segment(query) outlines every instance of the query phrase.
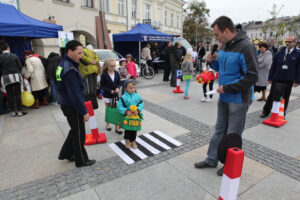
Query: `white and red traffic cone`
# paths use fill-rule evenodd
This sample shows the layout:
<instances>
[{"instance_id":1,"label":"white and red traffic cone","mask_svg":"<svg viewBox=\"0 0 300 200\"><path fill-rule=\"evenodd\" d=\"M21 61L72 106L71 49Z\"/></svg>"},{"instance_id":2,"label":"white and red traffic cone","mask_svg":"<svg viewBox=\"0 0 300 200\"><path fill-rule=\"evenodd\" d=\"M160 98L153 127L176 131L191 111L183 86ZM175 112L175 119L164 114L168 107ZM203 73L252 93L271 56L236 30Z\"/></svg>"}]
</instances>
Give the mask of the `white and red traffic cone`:
<instances>
[{"instance_id":1,"label":"white and red traffic cone","mask_svg":"<svg viewBox=\"0 0 300 200\"><path fill-rule=\"evenodd\" d=\"M271 117L265 120L263 120L263 124L269 125L270 126L277 127L277 128L282 126L286 123L288 122L281 118L280 119L279 112L281 104L281 102L275 101L273 101L273 104L271 113ZM283 104L283 113L284 111L284 102Z\"/></svg>"},{"instance_id":2,"label":"white and red traffic cone","mask_svg":"<svg viewBox=\"0 0 300 200\"><path fill-rule=\"evenodd\" d=\"M183 93L183 90L180 89L181 79L182 75L182 71L181 70L177 70L176 73L176 79L177 77L176 84L176 89L173 90L173 93Z\"/></svg>"},{"instance_id":3,"label":"white and red traffic cone","mask_svg":"<svg viewBox=\"0 0 300 200\"><path fill-rule=\"evenodd\" d=\"M91 145L99 143L104 143L107 141L105 133L99 133L98 128L96 121L96 119L94 113L93 107L91 101L87 101L89 102L85 102L86 109L90 116L89 121L90 128L91 130L91 134L86 134L85 146L86 145Z\"/></svg>"},{"instance_id":4,"label":"white and red traffic cone","mask_svg":"<svg viewBox=\"0 0 300 200\"><path fill-rule=\"evenodd\" d=\"M287 123L287 122L284 118L284 110L285 100L284 98L281 102L279 110L279 120L283 121Z\"/></svg>"},{"instance_id":5,"label":"white and red traffic cone","mask_svg":"<svg viewBox=\"0 0 300 200\"><path fill-rule=\"evenodd\" d=\"M244 158L244 152L240 149L236 147L235 147L227 149L226 158L224 167L224 171L222 180L221 185L219 200L236 200L237 198L240 179L240 178L242 171L243 164Z\"/></svg>"}]
</instances>

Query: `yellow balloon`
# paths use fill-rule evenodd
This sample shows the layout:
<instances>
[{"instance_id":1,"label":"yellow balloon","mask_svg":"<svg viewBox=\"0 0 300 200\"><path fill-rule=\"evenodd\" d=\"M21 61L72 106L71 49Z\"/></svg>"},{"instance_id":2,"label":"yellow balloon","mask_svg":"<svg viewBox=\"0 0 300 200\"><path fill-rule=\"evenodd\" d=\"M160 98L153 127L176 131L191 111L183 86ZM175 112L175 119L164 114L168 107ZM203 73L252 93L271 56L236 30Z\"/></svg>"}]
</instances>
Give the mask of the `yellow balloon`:
<instances>
[{"instance_id":1,"label":"yellow balloon","mask_svg":"<svg viewBox=\"0 0 300 200\"><path fill-rule=\"evenodd\" d=\"M22 103L24 106L30 107L34 104L34 100L35 101L33 96L30 92L26 91L25 91L21 93L21 97Z\"/></svg>"}]
</instances>

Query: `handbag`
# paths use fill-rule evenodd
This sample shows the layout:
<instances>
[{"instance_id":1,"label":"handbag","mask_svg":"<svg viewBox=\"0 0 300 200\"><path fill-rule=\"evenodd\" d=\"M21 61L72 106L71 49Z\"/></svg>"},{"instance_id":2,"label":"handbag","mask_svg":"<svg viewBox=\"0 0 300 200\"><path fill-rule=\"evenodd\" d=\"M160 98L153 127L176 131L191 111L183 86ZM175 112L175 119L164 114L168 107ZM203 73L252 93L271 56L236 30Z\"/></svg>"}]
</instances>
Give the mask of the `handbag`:
<instances>
[{"instance_id":1,"label":"handbag","mask_svg":"<svg viewBox=\"0 0 300 200\"><path fill-rule=\"evenodd\" d=\"M118 126L121 121L123 121L124 117L125 116L121 114L116 107L116 103L118 96L117 98L117 93L112 99L111 105L110 107L106 107L105 116L105 122L110 123L111 123Z\"/></svg>"}]
</instances>

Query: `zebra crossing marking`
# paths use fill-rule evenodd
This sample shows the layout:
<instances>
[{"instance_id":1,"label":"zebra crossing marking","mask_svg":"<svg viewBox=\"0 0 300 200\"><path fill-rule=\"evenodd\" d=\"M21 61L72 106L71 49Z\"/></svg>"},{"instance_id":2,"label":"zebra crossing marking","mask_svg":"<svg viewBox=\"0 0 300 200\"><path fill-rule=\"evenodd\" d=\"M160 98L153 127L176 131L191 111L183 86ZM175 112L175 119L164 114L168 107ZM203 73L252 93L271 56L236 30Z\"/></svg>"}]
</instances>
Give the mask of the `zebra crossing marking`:
<instances>
[{"instance_id":1,"label":"zebra crossing marking","mask_svg":"<svg viewBox=\"0 0 300 200\"><path fill-rule=\"evenodd\" d=\"M124 140L114 143L109 144L109 145L114 152L128 164L132 164L138 161L160 153L182 145L183 144L174 139L159 131L154 131L152 132L137 136L136 141L138 148L136 149L131 148L127 149L125 146L125 140Z\"/></svg>"}]
</instances>

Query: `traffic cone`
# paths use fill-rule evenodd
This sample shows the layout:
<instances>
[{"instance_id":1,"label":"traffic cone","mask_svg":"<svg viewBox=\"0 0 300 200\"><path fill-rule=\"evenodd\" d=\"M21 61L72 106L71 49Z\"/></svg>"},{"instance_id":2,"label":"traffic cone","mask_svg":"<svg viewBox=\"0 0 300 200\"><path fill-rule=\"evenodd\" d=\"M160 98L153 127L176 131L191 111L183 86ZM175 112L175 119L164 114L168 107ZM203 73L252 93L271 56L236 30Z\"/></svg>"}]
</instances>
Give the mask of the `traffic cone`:
<instances>
[{"instance_id":1,"label":"traffic cone","mask_svg":"<svg viewBox=\"0 0 300 200\"><path fill-rule=\"evenodd\" d=\"M183 93L183 90L180 89L181 78L177 78L176 87L177 88L173 90L173 93Z\"/></svg>"},{"instance_id":2,"label":"traffic cone","mask_svg":"<svg viewBox=\"0 0 300 200\"><path fill-rule=\"evenodd\" d=\"M284 110L285 100L284 98L281 102L279 110L279 120L283 121L287 123L286 119L285 121L284 118Z\"/></svg>"},{"instance_id":3,"label":"traffic cone","mask_svg":"<svg viewBox=\"0 0 300 200\"><path fill-rule=\"evenodd\" d=\"M286 123L288 122L284 120L281 120L279 114L280 104L282 103L275 101L273 101L273 102L271 117L263 121L263 125L264 124L272 126L277 127L277 128L282 126Z\"/></svg>"},{"instance_id":4,"label":"traffic cone","mask_svg":"<svg viewBox=\"0 0 300 200\"><path fill-rule=\"evenodd\" d=\"M91 134L86 134L85 146L86 145L91 145L99 143L105 143L107 140L105 134L106 133L100 133L99 134L95 116L93 108L92 103L93 102L89 101L84 103L90 116L89 121L90 128L91 130Z\"/></svg>"},{"instance_id":5,"label":"traffic cone","mask_svg":"<svg viewBox=\"0 0 300 200\"><path fill-rule=\"evenodd\" d=\"M226 158L224 167L224 171L221 184L220 194L219 196L219 200L236 200L237 198L240 179L240 178L242 171L243 164L244 158L244 152L240 149L236 147L235 147L227 149Z\"/></svg>"}]
</instances>

